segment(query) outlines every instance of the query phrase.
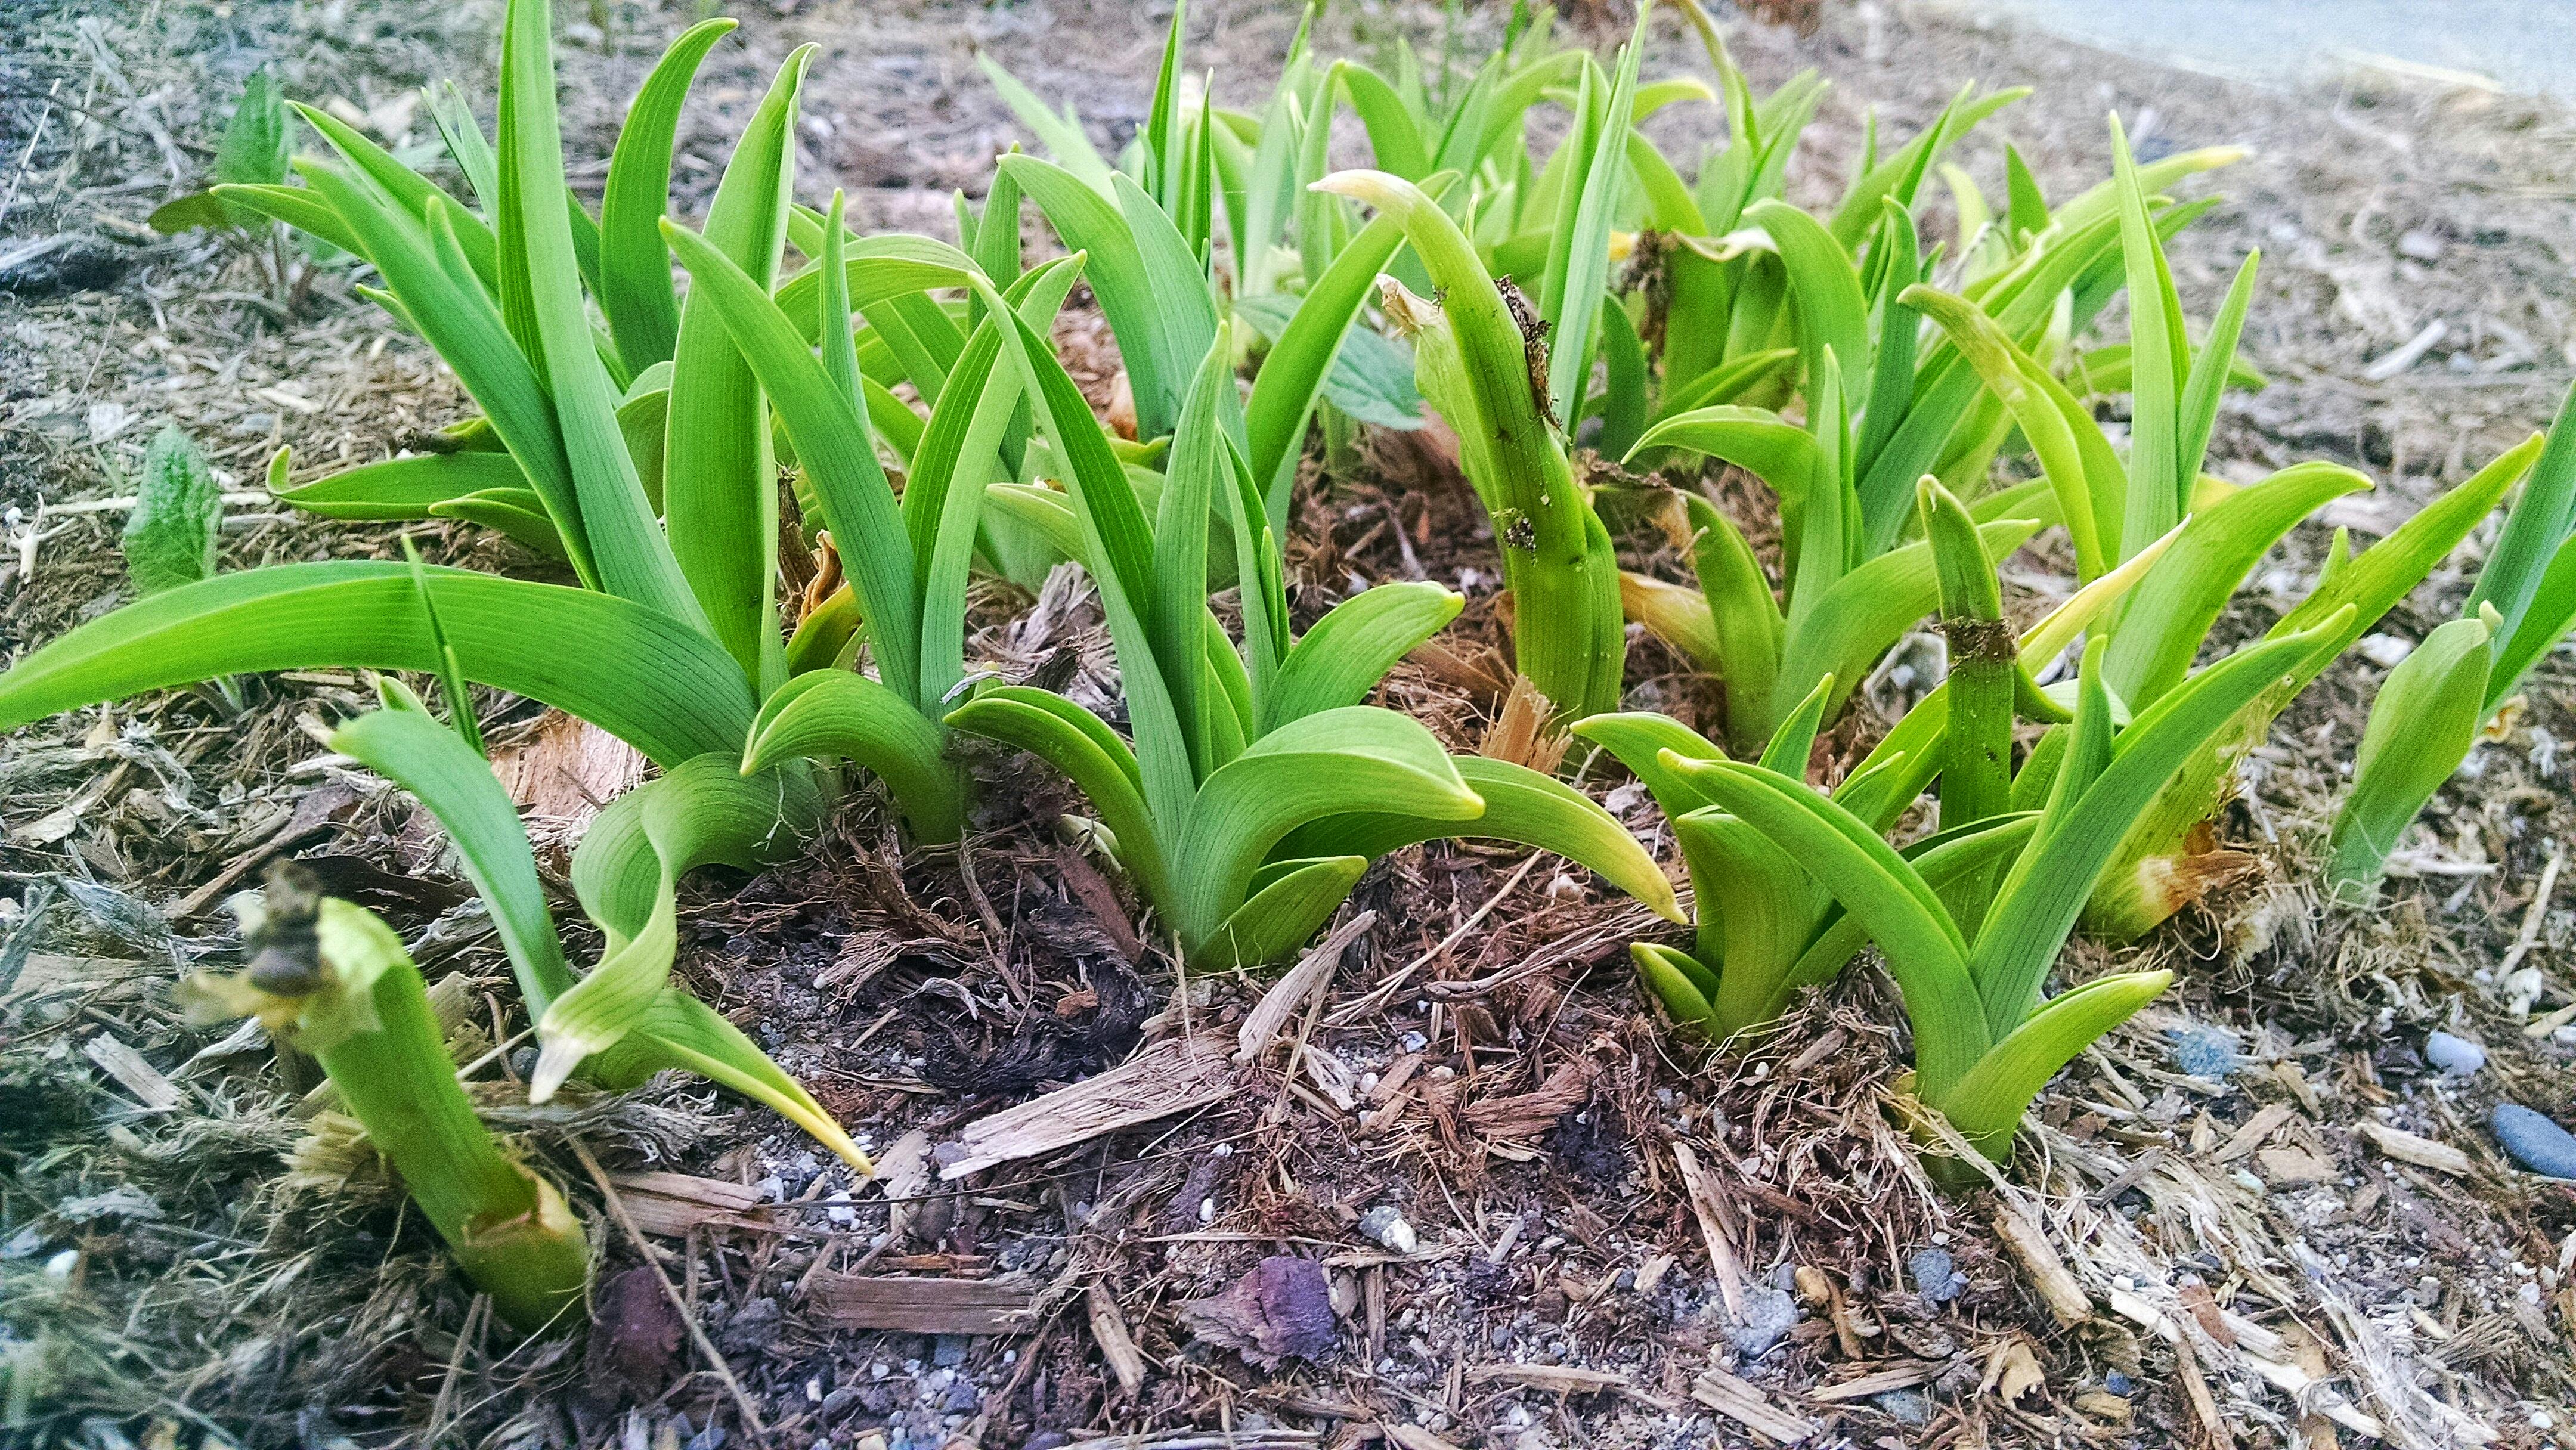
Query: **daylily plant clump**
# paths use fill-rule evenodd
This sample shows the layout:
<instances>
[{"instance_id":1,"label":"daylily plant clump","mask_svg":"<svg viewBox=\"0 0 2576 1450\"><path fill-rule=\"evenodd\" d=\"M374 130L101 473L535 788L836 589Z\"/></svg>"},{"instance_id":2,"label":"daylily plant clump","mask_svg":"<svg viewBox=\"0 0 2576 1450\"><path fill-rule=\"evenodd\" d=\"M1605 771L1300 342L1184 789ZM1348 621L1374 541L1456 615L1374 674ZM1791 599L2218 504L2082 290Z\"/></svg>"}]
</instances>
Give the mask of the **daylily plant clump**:
<instances>
[{"instance_id":1,"label":"daylily plant clump","mask_svg":"<svg viewBox=\"0 0 2576 1450\"><path fill-rule=\"evenodd\" d=\"M1961 146L2023 93L1962 91L1921 133L1881 154L1877 129L1828 206L1790 200L1786 165L1824 87L1811 73L1758 96L1694 0L1678 7L1706 51L1706 75L1648 76L1654 7L1605 63L1524 9L1480 63L1325 59L1302 28L1275 87L1238 111L1187 77L1178 6L1146 123L1118 156L988 60L985 69L1038 150L1000 156L981 200L956 198L956 240L853 233L840 195L800 202L794 145L810 48L790 56L740 135L702 216L674 211L672 144L695 74L732 22L683 33L634 96L596 208L567 188L547 0L510 0L491 135L453 83L433 96L445 162L415 167L321 109L294 109L320 150L222 180L178 220L274 221L356 259L363 295L446 362L475 407L433 450L307 478L280 452L269 485L291 507L353 522L452 521L514 542L506 572L350 560L209 573L207 490L178 443L157 451L133 545L146 596L35 651L0 678L0 726L196 681L331 665L434 679L446 718L392 674L335 746L412 794L445 827L500 932L540 1049L529 1095L693 1071L776 1108L865 1172L858 1145L751 1037L674 984L681 878L706 863L756 870L790 858L872 777L920 851L953 849L977 819L969 734L1041 757L1089 800L1075 831L1117 864L1184 970L1259 968L1295 955L1386 853L1435 838L1493 838L1559 853L1678 923L1683 903L1649 847L1568 779L1444 748L1423 724L1371 701L1388 672L1460 614L1461 596L1420 581L1357 590L1296 631L1285 547L1298 486L1332 487L1359 431L1445 419L1499 548L1517 669L1547 731L1635 774L1669 818L1697 917L1690 943L1639 942L1640 978L1677 1027L1719 1043L1763 1027L1874 945L1904 997L1917 1059L1904 1109L1930 1145L1957 1135L2002 1162L2026 1105L2069 1060L2165 988L2164 973L2115 973L2048 995L2070 933L2134 938L2206 889L2220 868L2195 850L2240 758L2301 689L2422 581L2528 475L2474 599L2391 677L2332 842L2336 888L2365 897L2398 833L2576 611L2576 434L2512 450L2358 556L2339 535L2309 596L2249 646L2214 652L2210 630L2263 556L2362 474L2313 462L2240 486L2203 471L2225 394L2263 382L2237 359L2256 258L2204 324L2186 318L2164 247L2209 206L2167 192L2236 155L2208 149L2136 164L2114 120L2110 176L2053 205L2008 145L1999 208L1969 172ZM325 901L311 983L202 982L201 993L312 1044L373 1132L385 1073L433 1077L451 1160L412 1174L433 1219L517 1323L541 1324L579 1285L559 1195L471 1133L406 1022L419 977L381 922ZM573 892L603 944L584 969L569 961L520 822L484 758L475 685L541 700L631 743L658 773L600 813L572 858ZM1032 585L1069 562L1097 589L1125 696L1117 721L969 659L967 594L979 574ZM1893 644L1928 621L1947 642L1946 677L1828 792L1809 783L1811 751ZM1717 735L1621 705L1631 620L1711 677ZM1124 368L1112 427L1048 341L1077 285L1101 308ZM2060 539L2077 576L2066 600L2026 629L2007 619L1998 562L2037 539ZM1776 564L1704 486L1718 464L1760 481L1776 509ZM1622 569L1657 514L1685 525L1693 580ZM1725 141L1677 162L1639 128L1668 107L1702 108ZM1372 164L1332 170L1329 138L1347 107ZM1031 204L1063 247L1033 262L1020 229ZM2096 321L2125 292L2126 338L2104 341ZM1936 194L1957 230L1925 235Z\"/></svg>"}]
</instances>

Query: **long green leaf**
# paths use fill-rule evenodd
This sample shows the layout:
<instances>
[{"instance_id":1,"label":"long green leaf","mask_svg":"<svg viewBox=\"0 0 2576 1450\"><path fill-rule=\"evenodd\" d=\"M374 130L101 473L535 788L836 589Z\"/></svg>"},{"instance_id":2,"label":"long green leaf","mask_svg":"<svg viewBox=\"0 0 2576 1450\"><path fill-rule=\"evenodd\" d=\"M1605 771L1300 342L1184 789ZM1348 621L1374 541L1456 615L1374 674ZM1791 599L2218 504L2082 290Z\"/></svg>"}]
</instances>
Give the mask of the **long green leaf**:
<instances>
[{"instance_id":1,"label":"long green leaf","mask_svg":"<svg viewBox=\"0 0 2576 1450\"><path fill-rule=\"evenodd\" d=\"M2354 759L2351 790L2336 816L2328 842L2327 884L2334 894L2350 900L2368 900L2402 831L2466 758L2483 717L2492 655L2491 605L2487 616L2450 620L2436 629L2388 674L2372 706Z\"/></svg>"},{"instance_id":2,"label":"long green leaf","mask_svg":"<svg viewBox=\"0 0 2576 1450\"><path fill-rule=\"evenodd\" d=\"M758 692L767 693L786 677L777 605L778 488L767 403L758 373L737 344L733 320L710 288L692 287L673 346L663 496L669 546L716 638L735 658ZM718 184L702 240L725 255L764 295L775 283L793 180L799 90L815 50L808 45L790 54L746 128Z\"/></svg>"},{"instance_id":3,"label":"long green leaf","mask_svg":"<svg viewBox=\"0 0 2576 1450\"><path fill-rule=\"evenodd\" d=\"M600 223L602 249L600 303L620 357L631 375L672 357L682 318L659 225L668 205L673 150L681 108L706 53L737 24L729 18L705 20L676 37L636 94L618 135L606 179Z\"/></svg>"},{"instance_id":4,"label":"long green leaf","mask_svg":"<svg viewBox=\"0 0 2576 1450\"><path fill-rule=\"evenodd\" d=\"M355 667L435 671L440 659L421 615L408 566L396 562L338 561L284 565L226 574L149 597L57 639L0 676L0 728L12 728L70 709L231 674L276 670ZM441 621L469 680L538 699L601 726L667 766L711 750L737 750L754 712L749 689L706 636L636 603L583 590L435 567L426 571Z\"/></svg>"},{"instance_id":5,"label":"long green leaf","mask_svg":"<svg viewBox=\"0 0 2576 1450\"><path fill-rule=\"evenodd\" d=\"M884 780L917 839L926 844L948 844L963 834L966 799L962 774L944 759L945 732L892 690L859 674L819 669L791 679L764 702L743 749L741 774L754 776L795 758L853 759Z\"/></svg>"}]
</instances>

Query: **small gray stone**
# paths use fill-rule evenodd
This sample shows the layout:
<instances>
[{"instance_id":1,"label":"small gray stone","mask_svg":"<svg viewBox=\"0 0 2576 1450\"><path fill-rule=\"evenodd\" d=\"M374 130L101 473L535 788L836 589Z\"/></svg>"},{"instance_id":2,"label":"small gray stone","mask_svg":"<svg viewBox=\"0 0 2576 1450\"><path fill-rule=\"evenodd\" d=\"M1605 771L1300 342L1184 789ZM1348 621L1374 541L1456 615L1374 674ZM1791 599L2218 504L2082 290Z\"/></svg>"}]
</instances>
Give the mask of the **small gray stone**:
<instances>
[{"instance_id":1,"label":"small gray stone","mask_svg":"<svg viewBox=\"0 0 2576 1450\"><path fill-rule=\"evenodd\" d=\"M2226 1032L2210 1027L2194 1025L2167 1030L2168 1053L2175 1070L2192 1077L2207 1079L2224 1079L2236 1070L2238 1060L2235 1039Z\"/></svg>"},{"instance_id":2,"label":"small gray stone","mask_svg":"<svg viewBox=\"0 0 2576 1450\"><path fill-rule=\"evenodd\" d=\"M2554 1178L2576 1180L2576 1138L2542 1113L2518 1105L2499 1104L2491 1115L2491 1128L2498 1142L2515 1161L2532 1172Z\"/></svg>"},{"instance_id":3,"label":"small gray stone","mask_svg":"<svg viewBox=\"0 0 2576 1450\"><path fill-rule=\"evenodd\" d=\"M1942 1304L1957 1298L1968 1286L1968 1280L1956 1271L1954 1259L1946 1250L1934 1247L1919 1250L1908 1257L1907 1266L1919 1294L1929 1303Z\"/></svg>"},{"instance_id":4,"label":"small gray stone","mask_svg":"<svg viewBox=\"0 0 2576 1450\"><path fill-rule=\"evenodd\" d=\"M1902 1423L1918 1427L1928 1425L1934 1416L1934 1404L1928 1396L1916 1389L1896 1389L1883 1392L1873 1397L1873 1403L1881 1410Z\"/></svg>"},{"instance_id":5,"label":"small gray stone","mask_svg":"<svg viewBox=\"0 0 2576 1450\"><path fill-rule=\"evenodd\" d=\"M1378 1205L1365 1212L1358 1223L1359 1232L1395 1253L1410 1254L1418 1248L1418 1235L1396 1207L1389 1205Z\"/></svg>"},{"instance_id":6,"label":"small gray stone","mask_svg":"<svg viewBox=\"0 0 2576 1450\"><path fill-rule=\"evenodd\" d=\"M971 1348L971 1339L962 1335L940 1335L935 1338L932 1358L934 1366L942 1368L954 1368L964 1364Z\"/></svg>"},{"instance_id":7,"label":"small gray stone","mask_svg":"<svg viewBox=\"0 0 2576 1450\"><path fill-rule=\"evenodd\" d=\"M2428 1033L2422 1052L2428 1063L2447 1075L2458 1077L2474 1076L2485 1066L2487 1053L2480 1044L2439 1030Z\"/></svg>"},{"instance_id":8,"label":"small gray stone","mask_svg":"<svg viewBox=\"0 0 2576 1450\"><path fill-rule=\"evenodd\" d=\"M1755 1285L1745 1289L1742 1319L1729 1325L1727 1332L1730 1341L1745 1358L1757 1358L1776 1345L1797 1323L1799 1315L1795 1301L1789 1293L1772 1287Z\"/></svg>"}]
</instances>

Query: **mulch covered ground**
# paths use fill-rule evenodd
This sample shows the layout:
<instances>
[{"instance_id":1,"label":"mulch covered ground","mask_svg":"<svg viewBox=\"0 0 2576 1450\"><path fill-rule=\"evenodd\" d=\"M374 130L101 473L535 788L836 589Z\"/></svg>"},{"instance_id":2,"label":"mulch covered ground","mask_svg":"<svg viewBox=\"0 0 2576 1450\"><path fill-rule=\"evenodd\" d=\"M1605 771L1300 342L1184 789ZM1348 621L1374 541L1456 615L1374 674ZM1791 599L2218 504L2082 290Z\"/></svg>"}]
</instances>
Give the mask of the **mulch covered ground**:
<instances>
[{"instance_id":1,"label":"mulch covered ground","mask_svg":"<svg viewBox=\"0 0 2576 1450\"><path fill-rule=\"evenodd\" d=\"M2126 953L2081 945L2064 974L2169 963L2182 985L2045 1094L2011 1174L1982 1191L1934 1191L1882 1109L1905 1054L1892 989L1865 967L1742 1050L1712 1057L1668 1038L1633 989L1625 943L1662 927L1552 858L1449 844L1399 853L1366 878L1338 929L1286 976L1179 980L1133 897L1052 825L1078 798L1031 762L997 757L968 850L906 853L868 786L796 867L689 889L682 973L807 1081L884 1165L864 1186L779 1121L689 1082L529 1108L510 1082L527 1052L504 961L432 831L319 739L370 698L355 674L313 672L161 697L32 726L0 750L0 1320L11 1443L850 1445L1438 1446L2262 1444L2575 1445L2576 1193L2507 1165L2483 1127L2499 1100L2568 1115L2576 1041L2563 739L2576 738L2562 658L2432 808L2379 910L2327 911L2304 884L2379 670L2358 656L2328 672L2258 755L2219 833L2250 856L2245 877ZM306 468L376 459L459 414L454 384L326 267L202 238L155 239L139 220L203 170L238 76L260 61L393 142L434 138L417 85L489 74L498 5L238 0L228 6L19 4L0 19L0 638L16 654L122 600L120 482L164 420L186 426L230 476L224 565L389 554L391 535L279 516L255 492L278 445ZM2276 96L1870 4L1825 7L1812 33L1739 25L1736 53L1765 85L1814 65L1836 84L1793 172L1800 197L1831 196L1876 104L1883 134L1909 135L1965 80L2038 86L1959 157L1992 187L2009 138L2060 198L2106 174L2108 109L2148 148L2244 142L2256 155L2207 184L2229 198L2174 249L2188 308L2203 314L2248 246L2266 253L2247 351L2273 384L2228 403L2213 456L2230 475L2322 456L2383 479L2259 567L2221 636L2258 632L2308 587L2333 522L2371 536L2545 421L2570 379L2569 124L2530 102L2367 75L2332 93ZM517 1344L498 1331L370 1158L302 1112L311 1069L178 1019L171 981L236 946L221 900L289 851L414 936L493 1107L593 1215L607 1254L589 1335ZM699 83L679 183L700 199L772 65L814 40L800 189L850 186L863 226L937 232L1016 131L973 65L980 47L1120 141L1141 121L1167 10L1085 2L910 6L755 4ZM1364 581L1431 576L1471 594L1468 615L1388 685L1389 700L1471 749L1501 710L1491 539L1471 496L1405 438L1304 494L1290 561L1304 618ZM974 647L996 670L1113 703L1116 677L1087 587L1065 574L1038 596L980 591ZM562 6L575 182L594 186L623 100L694 6ZM625 764L516 701L485 709L546 842L559 849ZM1296 19L1287 6L1207 2L1192 12L1191 57L1235 101L1266 85ZM1440 31L1434 6L1335 6L1323 34L1337 54ZM1920 687L1888 672L1817 758L1838 771ZM1675 658L1640 644L1631 698L1688 717L1710 701ZM2381 627L2410 639L2455 612L2476 563L2466 556ZM2485 1044L2483 1070L2450 1077L2421 1055L2433 1028ZM450 559L527 570L505 542L464 530L432 537ZM1105 333L1077 318L1061 338L1085 382L1106 385ZM1641 789L1600 773L1590 783L1644 835L1665 839ZM1717 122L1679 106L1657 120L1678 156ZM2062 584L2044 551L2007 572L2030 595ZM1671 27L1647 73L1700 64Z\"/></svg>"}]
</instances>

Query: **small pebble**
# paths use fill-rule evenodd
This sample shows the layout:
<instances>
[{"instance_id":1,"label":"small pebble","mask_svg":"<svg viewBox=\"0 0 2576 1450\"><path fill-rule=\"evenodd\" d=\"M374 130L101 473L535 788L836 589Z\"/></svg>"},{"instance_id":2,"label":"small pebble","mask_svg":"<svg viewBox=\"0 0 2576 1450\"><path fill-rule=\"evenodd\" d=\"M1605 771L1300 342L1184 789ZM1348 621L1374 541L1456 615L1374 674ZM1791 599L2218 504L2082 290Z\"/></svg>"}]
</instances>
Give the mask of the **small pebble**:
<instances>
[{"instance_id":1,"label":"small pebble","mask_svg":"<svg viewBox=\"0 0 2576 1450\"><path fill-rule=\"evenodd\" d=\"M1752 1285L1745 1290L1742 1319L1730 1325L1727 1332L1730 1341L1745 1358L1757 1358L1772 1348L1796 1326L1799 1314L1795 1301L1789 1293L1775 1287Z\"/></svg>"},{"instance_id":2,"label":"small pebble","mask_svg":"<svg viewBox=\"0 0 2576 1450\"><path fill-rule=\"evenodd\" d=\"M1904 1424L1917 1427L1930 1424L1934 1414L1934 1406L1929 1397L1916 1389L1897 1389L1883 1392L1873 1397L1873 1401L1879 1409Z\"/></svg>"},{"instance_id":3,"label":"small pebble","mask_svg":"<svg viewBox=\"0 0 2576 1450\"><path fill-rule=\"evenodd\" d=\"M971 1348L971 1342L968 1337L960 1335L940 1335L935 1338L933 1353L933 1364L942 1368L953 1368L964 1364Z\"/></svg>"},{"instance_id":4,"label":"small pebble","mask_svg":"<svg viewBox=\"0 0 2576 1450\"><path fill-rule=\"evenodd\" d=\"M1390 1205L1379 1205L1368 1210L1359 1221L1358 1228L1361 1233L1395 1253L1412 1254L1418 1246L1418 1235L1396 1208Z\"/></svg>"},{"instance_id":5,"label":"small pebble","mask_svg":"<svg viewBox=\"0 0 2576 1450\"><path fill-rule=\"evenodd\" d=\"M2108 1392L2125 1398L2131 1394L2135 1387L2129 1376L2114 1369L2105 1375L2104 1386Z\"/></svg>"},{"instance_id":6,"label":"small pebble","mask_svg":"<svg viewBox=\"0 0 2576 1450\"><path fill-rule=\"evenodd\" d=\"M2169 1057L2175 1069L2188 1076L2209 1079L2224 1079L2236 1069L2238 1060L2235 1040L2226 1032L2208 1027L2193 1026L2171 1029L2167 1032Z\"/></svg>"},{"instance_id":7,"label":"small pebble","mask_svg":"<svg viewBox=\"0 0 2576 1450\"><path fill-rule=\"evenodd\" d=\"M2529 1171L2549 1177L2576 1180L2576 1138L2542 1113L2518 1105L2498 1104L2491 1117L2491 1131L2510 1157Z\"/></svg>"},{"instance_id":8,"label":"small pebble","mask_svg":"<svg viewBox=\"0 0 2576 1450\"><path fill-rule=\"evenodd\" d=\"M1917 1291L1927 1302L1934 1304L1946 1303L1958 1297L1968 1285L1966 1278L1957 1272L1953 1256L1941 1248L1927 1248L1914 1252L1907 1260L1908 1271L1915 1283Z\"/></svg>"},{"instance_id":9,"label":"small pebble","mask_svg":"<svg viewBox=\"0 0 2576 1450\"><path fill-rule=\"evenodd\" d=\"M2480 1044L2437 1029L2428 1035L2422 1051L2427 1062L2447 1075L2458 1077L2473 1076L2482 1069L2486 1061L2486 1051Z\"/></svg>"}]
</instances>

